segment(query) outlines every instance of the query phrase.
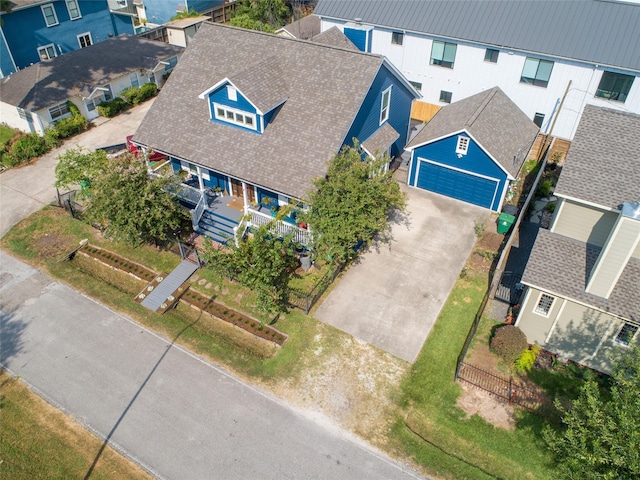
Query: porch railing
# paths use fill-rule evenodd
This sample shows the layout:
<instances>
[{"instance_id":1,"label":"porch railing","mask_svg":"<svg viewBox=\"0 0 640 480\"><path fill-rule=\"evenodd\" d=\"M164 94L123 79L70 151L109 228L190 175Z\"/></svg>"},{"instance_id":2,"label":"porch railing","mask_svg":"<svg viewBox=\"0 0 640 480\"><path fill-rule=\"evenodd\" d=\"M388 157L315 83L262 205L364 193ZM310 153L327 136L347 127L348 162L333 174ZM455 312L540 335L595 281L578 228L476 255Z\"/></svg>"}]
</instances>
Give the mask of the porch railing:
<instances>
[{"instance_id":1,"label":"porch railing","mask_svg":"<svg viewBox=\"0 0 640 480\"><path fill-rule=\"evenodd\" d=\"M201 195L200 199L195 207L192 211L192 224L195 232L198 228L199 224L205 209L206 202L205 195Z\"/></svg>"},{"instance_id":2,"label":"porch railing","mask_svg":"<svg viewBox=\"0 0 640 480\"><path fill-rule=\"evenodd\" d=\"M279 236L283 236L293 234L294 241L304 246L308 246L310 243L310 232L297 226L281 220L276 220L271 227L272 231ZM250 225L259 227L274 221L274 217L249 208L248 211Z\"/></svg>"}]
</instances>

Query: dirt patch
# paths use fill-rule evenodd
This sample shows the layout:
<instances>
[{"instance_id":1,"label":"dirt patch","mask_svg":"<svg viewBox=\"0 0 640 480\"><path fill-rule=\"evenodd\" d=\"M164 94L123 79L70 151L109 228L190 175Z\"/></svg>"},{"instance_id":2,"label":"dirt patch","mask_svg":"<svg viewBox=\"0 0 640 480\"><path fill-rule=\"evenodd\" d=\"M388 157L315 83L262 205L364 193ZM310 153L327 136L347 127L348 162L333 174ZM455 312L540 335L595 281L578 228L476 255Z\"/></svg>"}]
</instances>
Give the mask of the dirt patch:
<instances>
[{"instance_id":1,"label":"dirt patch","mask_svg":"<svg viewBox=\"0 0 640 480\"><path fill-rule=\"evenodd\" d=\"M483 234L481 238L477 241L476 246L477 249L494 252L498 252L500 248L504 239L504 235L492 232L487 229Z\"/></svg>"},{"instance_id":2,"label":"dirt patch","mask_svg":"<svg viewBox=\"0 0 640 480\"><path fill-rule=\"evenodd\" d=\"M66 253L68 253L77 247L74 238L67 236L54 233L48 233L34 239L35 246L39 253L39 256L46 259L64 255Z\"/></svg>"},{"instance_id":3,"label":"dirt patch","mask_svg":"<svg viewBox=\"0 0 640 480\"><path fill-rule=\"evenodd\" d=\"M495 397L487 392L473 386L469 385L464 382L460 382L463 391L457 401L457 406L460 408L470 417L474 415L478 415L486 421L498 427L508 430L513 430L515 426L514 408L504 401Z\"/></svg>"},{"instance_id":4,"label":"dirt patch","mask_svg":"<svg viewBox=\"0 0 640 480\"><path fill-rule=\"evenodd\" d=\"M400 381L410 367L408 363L382 351L369 344L345 335L338 344L328 345L321 331L331 327L320 324L312 348L315 355L305 359L305 365L299 377L286 379L272 387L277 395L287 399L291 403L301 408L326 415L344 428L353 431L378 447L386 445L392 421L396 419L393 399L397 397Z\"/></svg>"}]
</instances>

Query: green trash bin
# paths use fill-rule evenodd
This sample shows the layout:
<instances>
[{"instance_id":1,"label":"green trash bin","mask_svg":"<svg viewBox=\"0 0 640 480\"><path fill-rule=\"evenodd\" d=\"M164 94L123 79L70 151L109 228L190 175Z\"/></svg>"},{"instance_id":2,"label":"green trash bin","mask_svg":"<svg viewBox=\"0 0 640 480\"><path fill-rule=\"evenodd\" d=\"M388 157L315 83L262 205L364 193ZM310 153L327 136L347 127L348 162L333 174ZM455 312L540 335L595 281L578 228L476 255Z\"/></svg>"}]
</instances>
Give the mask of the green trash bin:
<instances>
[{"instance_id":1,"label":"green trash bin","mask_svg":"<svg viewBox=\"0 0 640 480\"><path fill-rule=\"evenodd\" d=\"M502 234L507 233L515 221L515 216L503 212L499 215L498 222L497 233Z\"/></svg>"}]
</instances>

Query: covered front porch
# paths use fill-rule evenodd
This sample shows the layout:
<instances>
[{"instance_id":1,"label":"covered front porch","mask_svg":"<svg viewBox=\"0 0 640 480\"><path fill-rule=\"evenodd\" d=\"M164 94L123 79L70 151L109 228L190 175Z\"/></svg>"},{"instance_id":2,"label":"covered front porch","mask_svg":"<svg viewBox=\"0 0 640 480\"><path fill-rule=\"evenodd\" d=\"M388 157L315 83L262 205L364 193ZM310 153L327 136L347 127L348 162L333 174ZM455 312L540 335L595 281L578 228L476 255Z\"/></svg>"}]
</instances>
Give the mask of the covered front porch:
<instances>
[{"instance_id":1,"label":"covered front porch","mask_svg":"<svg viewBox=\"0 0 640 480\"><path fill-rule=\"evenodd\" d=\"M207 169L196 165L170 159L173 171L185 170L189 173L174 193L185 205L191 208L193 227L194 231L207 236L219 243L226 244L232 240L237 241L239 232L271 223L272 232L278 236L293 235L294 241L305 247L310 245L310 233L306 225L297 223L296 214L301 208L292 206L297 201L283 195Z\"/></svg>"}]
</instances>

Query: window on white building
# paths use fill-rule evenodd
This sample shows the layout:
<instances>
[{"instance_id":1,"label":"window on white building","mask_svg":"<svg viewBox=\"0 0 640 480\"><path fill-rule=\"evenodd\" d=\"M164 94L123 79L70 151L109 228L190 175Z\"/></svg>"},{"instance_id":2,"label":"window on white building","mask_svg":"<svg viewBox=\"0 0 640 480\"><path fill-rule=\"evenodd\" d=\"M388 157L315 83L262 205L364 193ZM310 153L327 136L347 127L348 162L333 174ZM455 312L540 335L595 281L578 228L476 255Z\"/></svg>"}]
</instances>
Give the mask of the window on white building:
<instances>
[{"instance_id":1,"label":"window on white building","mask_svg":"<svg viewBox=\"0 0 640 480\"><path fill-rule=\"evenodd\" d=\"M553 67L554 63L550 61L527 57L523 69L521 76L521 83L525 83L537 86L547 87Z\"/></svg>"},{"instance_id":2,"label":"window on white building","mask_svg":"<svg viewBox=\"0 0 640 480\"><path fill-rule=\"evenodd\" d=\"M81 15L79 7L77 0L66 0L66 4L69 14L70 19L73 20L80 18L81 18Z\"/></svg>"},{"instance_id":3,"label":"window on white building","mask_svg":"<svg viewBox=\"0 0 640 480\"><path fill-rule=\"evenodd\" d=\"M48 109L51 117L52 121L54 121L70 116L71 112L69 107L66 101Z\"/></svg>"},{"instance_id":4,"label":"window on white building","mask_svg":"<svg viewBox=\"0 0 640 480\"><path fill-rule=\"evenodd\" d=\"M604 71L597 90L595 96L609 100L618 101L624 103L631 88L635 77L634 76Z\"/></svg>"},{"instance_id":5,"label":"window on white building","mask_svg":"<svg viewBox=\"0 0 640 480\"><path fill-rule=\"evenodd\" d=\"M487 48L485 52L484 62L488 62L493 63L497 63L499 54L499 50L490 48Z\"/></svg>"},{"instance_id":6,"label":"window on white building","mask_svg":"<svg viewBox=\"0 0 640 480\"><path fill-rule=\"evenodd\" d=\"M395 45L403 45L403 41L404 35L402 32L392 32L392 41L391 43Z\"/></svg>"},{"instance_id":7,"label":"window on white building","mask_svg":"<svg viewBox=\"0 0 640 480\"><path fill-rule=\"evenodd\" d=\"M382 93L381 106L380 121L380 125L387 121L389 117L391 89L391 86Z\"/></svg>"},{"instance_id":8,"label":"window on white building","mask_svg":"<svg viewBox=\"0 0 640 480\"><path fill-rule=\"evenodd\" d=\"M437 41L432 41L432 47L430 65L437 65L448 68L453 68L455 60L457 45L452 43Z\"/></svg>"},{"instance_id":9,"label":"window on white building","mask_svg":"<svg viewBox=\"0 0 640 480\"><path fill-rule=\"evenodd\" d=\"M441 90L440 94L439 101L445 103L451 103L452 99L452 92Z\"/></svg>"},{"instance_id":10,"label":"window on white building","mask_svg":"<svg viewBox=\"0 0 640 480\"><path fill-rule=\"evenodd\" d=\"M544 121L545 115L544 113L535 113L533 121L535 125L536 125L540 128L542 128L542 125Z\"/></svg>"},{"instance_id":11,"label":"window on white building","mask_svg":"<svg viewBox=\"0 0 640 480\"><path fill-rule=\"evenodd\" d=\"M552 306L555 299L554 297L547 294L542 293L535 308L534 312L541 315L545 316L549 316L550 311Z\"/></svg>"},{"instance_id":12,"label":"window on white building","mask_svg":"<svg viewBox=\"0 0 640 480\"><path fill-rule=\"evenodd\" d=\"M129 80L130 80L131 87L139 87L140 85L139 77L138 76L136 72L130 74Z\"/></svg>"},{"instance_id":13,"label":"window on white building","mask_svg":"<svg viewBox=\"0 0 640 480\"><path fill-rule=\"evenodd\" d=\"M636 325L628 323L624 323L616 335L615 340L618 344L625 346L629 346L631 342L632 342L638 331L639 327Z\"/></svg>"},{"instance_id":14,"label":"window on white building","mask_svg":"<svg viewBox=\"0 0 640 480\"><path fill-rule=\"evenodd\" d=\"M53 4L47 4L41 6L41 8L45 21L47 27L51 27L59 24L57 17L54 6Z\"/></svg>"}]
</instances>

